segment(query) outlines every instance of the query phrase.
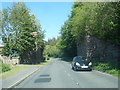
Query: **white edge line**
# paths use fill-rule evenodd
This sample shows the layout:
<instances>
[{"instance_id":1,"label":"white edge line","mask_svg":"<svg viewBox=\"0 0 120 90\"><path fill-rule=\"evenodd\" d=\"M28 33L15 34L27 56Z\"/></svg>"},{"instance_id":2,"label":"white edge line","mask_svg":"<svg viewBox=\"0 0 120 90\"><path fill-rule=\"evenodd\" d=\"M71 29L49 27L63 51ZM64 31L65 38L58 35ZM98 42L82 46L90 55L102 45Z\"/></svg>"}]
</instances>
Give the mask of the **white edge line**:
<instances>
[{"instance_id":1,"label":"white edge line","mask_svg":"<svg viewBox=\"0 0 120 90\"><path fill-rule=\"evenodd\" d=\"M40 67L34 71L28 75L27 75L13 84L6 88L11 88L15 86L30 76L35 72L39 70L41 67Z\"/></svg>"}]
</instances>

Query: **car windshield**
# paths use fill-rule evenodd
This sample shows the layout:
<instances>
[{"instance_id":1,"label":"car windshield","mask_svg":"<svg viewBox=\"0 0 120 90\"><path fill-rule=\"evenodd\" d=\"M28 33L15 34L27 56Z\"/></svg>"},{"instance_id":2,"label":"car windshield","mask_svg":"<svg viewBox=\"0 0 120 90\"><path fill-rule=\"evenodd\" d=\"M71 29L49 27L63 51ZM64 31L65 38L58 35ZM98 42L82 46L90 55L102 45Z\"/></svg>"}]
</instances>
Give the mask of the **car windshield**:
<instances>
[{"instance_id":1,"label":"car windshield","mask_svg":"<svg viewBox=\"0 0 120 90\"><path fill-rule=\"evenodd\" d=\"M79 56L78 57L77 55L76 60L83 60L83 58Z\"/></svg>"},{"instance_id":2,"label":"car windshield","mask_svg":"<svg viewBox=\"0 0 120 90\"><path fill-rule=\"evenodd\" d=\"M76 59L76 61L85 61L89 61L85 59L87 58L79 56L78 56L74 59Z\"/></svg>"}]
</instances>

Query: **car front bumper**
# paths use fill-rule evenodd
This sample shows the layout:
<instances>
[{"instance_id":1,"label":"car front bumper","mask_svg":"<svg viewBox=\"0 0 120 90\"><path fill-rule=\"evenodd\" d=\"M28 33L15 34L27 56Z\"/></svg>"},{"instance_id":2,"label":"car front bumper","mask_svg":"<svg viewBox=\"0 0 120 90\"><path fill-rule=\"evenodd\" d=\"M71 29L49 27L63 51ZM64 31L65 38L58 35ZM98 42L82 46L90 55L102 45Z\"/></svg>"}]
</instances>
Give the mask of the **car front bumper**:
<instances>
[{"instance_id":1,"label":"car front bumper","mask_svg":"<svg viewBox=\"0 0 120 90\"><path fill-rule=\"evenodd\" d=\"M79 70L92 70L90 66L86 67L88 66L84 67L86 66L82 66L80 67L76 66L76 69Z\"/></svg>"}]
</instances>

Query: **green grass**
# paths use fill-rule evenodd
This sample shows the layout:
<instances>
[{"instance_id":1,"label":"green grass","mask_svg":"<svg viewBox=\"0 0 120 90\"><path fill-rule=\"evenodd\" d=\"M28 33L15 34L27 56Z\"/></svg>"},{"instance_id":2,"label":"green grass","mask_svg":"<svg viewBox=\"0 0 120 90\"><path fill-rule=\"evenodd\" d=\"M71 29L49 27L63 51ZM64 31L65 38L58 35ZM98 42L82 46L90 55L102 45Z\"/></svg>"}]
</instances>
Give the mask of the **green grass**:
<instances>
[{"instance_id":1,"label":"green grass","mask_svg":"<svg viewBox=\"0 0 120 90\"><path fill-rule=\"evenodd\" d=\"M10 70L11 70L10 64L2 64L2 72L6 72Z\"/></svg>"},{"instance_id":2,"label":"green grass","mask_svg":"<svg viewBox=\"0 0 120 90\"><path fill-rule=\"evenodd\" d=\"M112 75L120 78L120 72L119 74L120 71L118 65L119 65L118 62L112 62L114 61L110 62L103 62L97 61L93 61L93 68L100 71L108 73Z\"/></svg>"},{"instance_id":3,"label":"green grass","mask_svg":"<svg viewBox=\"0 0 120 90\"><path fill-rule=\"evenodd\" d=\"M0 73L1 71L0 76L0 80L1 78L4 79L8 77L8 76L12 76L17 74L19 72L24 69L26 69L30 66L28 65L29 66L26 65L20 66L16 66L12 68L9 70L4 69L7 71L3 72L2 71L2 67L3 69L2 64L1 62L0 64L0 71L1 69ZM42 64L32 65L35 66L44 66L52 62L52 60L45 60L47 61L40 63ZM9 65L8 65L9 67L11 66ZM5 66L6 66L6 65L5 64Z\"/></svg>"},{"instance_id":4,"label":"green grass","mask_svg":"<svg viewBox=\"0 0 120 90\"><path fill-rule=\"evenodd\" d=\"M9 71L10 69L11 71L11 67L10 64L3 64L1 61L0 64L0 73Z\"/></svg>"},{"instance_id":5,"label":"green grass","mask_svg":"<svg viewBox=\"0 0 120 90\"><path fill-rule=\"evenodd\" d=\"M8 78L6 77L12 76L16 74L20 71L27 68L29 66L16 66L10 70L6 72L0 73L0 80L2 78L3 79Z\"/></svg>"},{"instance_id":6,"label":"green grass","mask_svg":"<svg viewBox=\"0 0 120 90\"><path fill-rule=\"evenodd\" d=\"M2 73L2 63L0 61L0 73Z\"/></svg>"}]
</instances>

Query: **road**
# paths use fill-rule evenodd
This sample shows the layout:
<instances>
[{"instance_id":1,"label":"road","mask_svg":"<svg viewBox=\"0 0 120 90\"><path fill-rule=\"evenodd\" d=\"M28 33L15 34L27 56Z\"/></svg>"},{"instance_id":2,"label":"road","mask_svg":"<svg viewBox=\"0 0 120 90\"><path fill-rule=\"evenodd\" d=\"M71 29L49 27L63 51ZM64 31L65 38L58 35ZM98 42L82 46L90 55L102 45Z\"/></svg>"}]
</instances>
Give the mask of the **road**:
<instances>
[{"instance_id":1,"label":"road","mask_svg":"<svg viewBox=\"0 0 120 90\"><path fill-rule=\"evenodd\" d=\"M73 71L71 68L71 64L67 62L59 60L55 59L57 60L53 60L53 62L44 67L36 72L26 79L16 86L13 88L118 88L118 80L117 78L110 75L99 72L94 70L92 71Z\"/></svg>"}]
</instances>

